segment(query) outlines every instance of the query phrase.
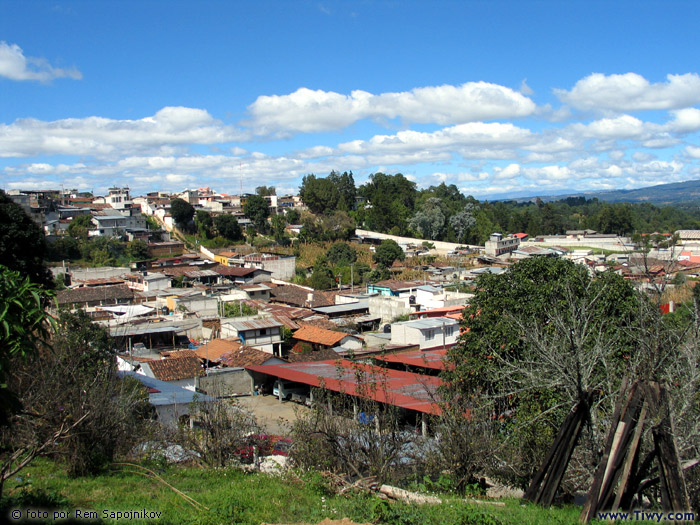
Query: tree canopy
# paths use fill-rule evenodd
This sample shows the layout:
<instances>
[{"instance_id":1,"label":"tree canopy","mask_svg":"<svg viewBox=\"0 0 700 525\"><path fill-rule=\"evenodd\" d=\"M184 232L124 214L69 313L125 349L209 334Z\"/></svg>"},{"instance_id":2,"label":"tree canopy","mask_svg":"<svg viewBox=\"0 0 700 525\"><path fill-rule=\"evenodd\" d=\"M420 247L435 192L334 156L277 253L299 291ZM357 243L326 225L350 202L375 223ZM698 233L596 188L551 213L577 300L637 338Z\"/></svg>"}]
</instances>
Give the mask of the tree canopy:
<instances>
[{"instance_id":1,"label":"tree canopy","mask_svg":"<svg viewBox=\"0 0 700 525\"><path fill-rule=\"evenodd\" d=\"M396 241L389 239L385 239L376 249L373 258L375 262L387 268L391 267L395 260L404 260L405 254Z\"/></svg>"},{"instance_id":2,"label":"tree canopy","mask_svg":"<svg viewBox=\"0 0 700 525\"><path fill-rule=\"evenodd\" d=\"M251 220L259 232L264 232L267 228L267 219L270 213L267 201L261 195L250 195L246 200L243 209L244 214Z\"/></svg>"},{"instance_id":3,"label":"tree canopy","mask_svg":"<svg viewBox=\"0 0 700 525\"><path fill-rule=\"evenodd\" d=\"M183 199L176 198L171 201L171 208L170 212L176 224L180 227L187 227L194 216L195 210L193 206Z\"/></svg>"},{"instance_id":4,"label":"tree canopy","mask_svg":"<svg viewBox=\"0 0 700 525\"><path fill-rule=\"evenodd\" d=\"M21 207L0 190L0 265L18 272L27 277L32 281L47 288L51 288L53 280L51 275L44 264L47 248L45 236L40 226L31 219Z\"/></svg>"},{"instance_id":5,"label":"tree canopy","mask_svg":"<svg viewBox=\"0 0 700 525\"><path fill-rule=\"evenodd\" d=\"M213 221L218 234L228 240L233 241L237 241L243 239L243 233L237 220L233 215L227 214L220 215L217 215Z\"/></svg>"}]
</instances>

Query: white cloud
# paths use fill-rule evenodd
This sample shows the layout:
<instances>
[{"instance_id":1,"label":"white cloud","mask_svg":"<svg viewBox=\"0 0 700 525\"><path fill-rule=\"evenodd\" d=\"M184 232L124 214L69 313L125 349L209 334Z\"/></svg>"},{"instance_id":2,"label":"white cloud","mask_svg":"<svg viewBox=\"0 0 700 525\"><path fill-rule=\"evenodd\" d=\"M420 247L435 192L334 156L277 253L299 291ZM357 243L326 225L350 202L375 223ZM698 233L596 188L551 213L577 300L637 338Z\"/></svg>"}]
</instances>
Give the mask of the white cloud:
<instances>
[{"instance_id":1,"label":"white cloud","mask_svg":"<svg viewBox=\"0 0 700 525\"><path fill-rule=\"evenodd\" d=\"M578 81L570 91L555 89L555 94L564 102L578 109L624 112L646 110L667 110L688 107L700 103L700 75L693 73L678 75L668 75L665 83L652 84L639 74L633 73L606 75L595 73Z\"/></svg>"},{"instance_id":2,"label":"white cloud","mask_svg":"<svg viewBox=\"0 0 700 525\"><path fill-rule=\"evenodd\" d=\"M470 82L459 86L445 85L441 86L417 88L407 92L387 93L376 95L360 90L352 91L350 95L302 88L288 95L261 96L247 108L252 118L247 123L260 134L285 135L300 133L319 132L343 129L357 121L364 119L382 120L398 118L407 123L433 123L445 125L497 119L520 118L533 114L536 108L535 103L524 95L506 87L485 82Z\"/></svg>"},{"instance_id":3,"label":"white cloud","mask_svg":"<svg viewBox=\"0 0 700 525\"><path fill-rule=\"evenodd\" d=\"M675 118L668 124L668 128L672 131L679 133L685 133L694 132L700 130L700 109L694 108L687 108L671 112Z\"/></svg>"},{"instance_id":4,"label":"white cloud","mask_svg":"<svg viewBox=\"0 0 700 525\"><path fill-rule=\"evenodd\" d=\"M22 49L17 44L9 44L4 41L0 41L0 77L5 77L11 80L20 81L31 81L48 82L54 79L61 78L70 78L78 80L82 78L82 74L75 68L68 68L70 69L52 67L46 60L41 58L25 57Z\"/></svg>"},{"instance_id":5,"label":"white cloud","mask_svg":"<svg viewBox=\"0 0 700 525\"><path fill-rule=\"evenodd\" d=\"M89 117L81 119L66 119L50 122L33 119L20 119L9 125L0 124L0 157L24 157L42 155L87 155L97 157L106 157L160 147L185 146L196 144L213 144L230 142L243 137L242 133L216 120L205 110L185 107L165 107L152 116L137 120L116 120L99 117Z\"/></svg>"},{"instance_id":6,"label":"white cloud","mask_svg":"<svg viewBox=\"0 0 700 525\"><path fill-rule=\"evenodd\" d=\"M688 146L685 148L685 152L689 157L700 159L700 147L692 146Z\"/></svg>"}]
</instances>

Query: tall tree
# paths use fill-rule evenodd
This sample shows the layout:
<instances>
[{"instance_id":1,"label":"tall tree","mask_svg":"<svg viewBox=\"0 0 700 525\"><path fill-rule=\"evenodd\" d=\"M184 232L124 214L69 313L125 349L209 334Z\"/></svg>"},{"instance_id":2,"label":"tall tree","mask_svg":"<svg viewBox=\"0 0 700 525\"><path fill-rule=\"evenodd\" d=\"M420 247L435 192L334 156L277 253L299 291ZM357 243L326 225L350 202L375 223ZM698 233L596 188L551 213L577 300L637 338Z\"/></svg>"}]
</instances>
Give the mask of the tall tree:
<instances>
[{"instance_id":1,"label":"tall tree","mask_svg":"<svg viewBox=\"0 0 700 525\"><path fill-rule=\"evenodd\" d=\"M385 239L376 249L373 258L375 262L387 268L391 267L395 260L404 260L405 254L399 245L392 239Z\"/></svg>"},{"instance_id":2,"label":"tall tree","mask_svg":"<svg viewBox=\"0 0 700 525\"><path fill-rule=\"evenodd\" d=\"M43 262L46 256L47 250L46 240L42 229L25 212L21 207L0 190L0 265L19 272L28 277L32 281L47 288L51 288L53 279Z\"/></svg>"},{"instance_id":3,"label":"tall tree","mask_svg":"<svg viewBox=\"0 0 700 525\"><path fill-rule=\"evenodd\" d=\"M253 223L258 232L263 233L267 230L267 219L270 214L268 203L264 198L258 195L252 195L247 198L243 208L244 213Z\"/></svg>"},{"instance_id":4,"label":"tall tree","mask_svg":"<svg viewBox=\"0 0 700 525\"><path fill-rule=\"evenodd\" d=\"M243 239L243 233L237 220L232 214L223 214L215 217L214 221L214 225L219 235L230 241L237 241Z\"/></svg>"},{"instance_id":5,"label":"tall tree","mask_svg":"<svg viewBox=\"0 0 700 525\"><path fill-rule=\"evenodd\" d=\"M178 226L182 228L187 229L191 220L193 219L195 212L194 207L186 201L180 198L176 198L171 201L171 208L170 212L173 219Z\"/></svg>"},{"instance_id":6,"label":"tall tree","mask_svg":"<svg viewBox=\"0 0 700 525\"><path fill-rule=\"evenodd\" d=\"M303 177L299 192L299 196L312 213L317 214L323 214L327 212L336 210L341 196L338 188L331 178L317 178L314 174L310 174Z\"/></svg>"}]
</instances>

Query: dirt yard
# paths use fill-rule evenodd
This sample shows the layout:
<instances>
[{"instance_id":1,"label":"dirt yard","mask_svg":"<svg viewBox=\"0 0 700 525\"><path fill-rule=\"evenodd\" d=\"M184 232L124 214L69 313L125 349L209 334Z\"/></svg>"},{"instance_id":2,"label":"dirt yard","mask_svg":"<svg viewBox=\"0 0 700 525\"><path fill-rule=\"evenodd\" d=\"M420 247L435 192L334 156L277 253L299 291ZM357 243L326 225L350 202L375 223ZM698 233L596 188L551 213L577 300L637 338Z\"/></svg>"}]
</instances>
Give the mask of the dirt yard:
<instances>
[{"instance_id":1,"label":"dirt yard","mask_svg":"<svg viewBox=\"0 0 700 525\"><path fill-rule=\"evenodd\" d=\"M292 423L297 419L297 413L309 411L308 407L299 404L291 401L280 402L277 397L270 395L259 395L255 396L243 396L236 399L240 406L254 414L257 418L258 422L266 433L285 436L289 434Z\"/></svg>"}]
</instances>

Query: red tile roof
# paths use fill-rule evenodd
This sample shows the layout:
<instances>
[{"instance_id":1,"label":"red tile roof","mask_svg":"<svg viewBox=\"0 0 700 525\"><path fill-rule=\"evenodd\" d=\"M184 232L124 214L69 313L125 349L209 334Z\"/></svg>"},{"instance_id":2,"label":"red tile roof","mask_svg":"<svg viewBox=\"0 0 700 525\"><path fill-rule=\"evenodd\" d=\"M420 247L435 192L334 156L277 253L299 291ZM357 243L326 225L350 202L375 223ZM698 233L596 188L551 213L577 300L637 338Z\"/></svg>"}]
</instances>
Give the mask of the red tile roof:
<instances>
[{"instance_id":1,"label":"red tile roof","mask_svg":"<svg viewBox=\"0 0 700 525\"><path fill-rule=\"evenodd\" d=\"M205 345L201 346L195 350L196 354L199 358L208 360L209 361L220 361L221 357L224 355L239 349L241 346L241 342L225 339L214 339Z\"/></svg>"},{"instance_id":2,"label":"red tile roof","mask_svg":"<svg viewBox=\"0 0 700 525\"><path fill-rule=\"evenodd\" d=\"M274 357L273 355L258 349L246 346L243 346L222 356L221 361L222 364L228 367L238 367L243 368L263 364Z\"/></svg>"},{"instance_id":3,"label":"red tile roof","mask_svg":"<svg viewBox=\"0 0 700 525\"><path fill-rule=\"evenodd\" d=\"M293 338L299 341L314 343L325 346L335 346L350 334L327 330L307 325L299 329L293 334Z\"/></svg>"},{"instance_id":4,"label":"red tile roof","mask_svg":"<svg viewBox=\"0 0 700 525\"><path fill-rule=\"evenodd\" d=\"M204 371L201 365L199 357L185 357L171 358L159 360L154 360L147 363L151 370L155 378L164 381L172 381L184 379L190 379L196 377L200 377L204 375Z\"/></svg>"}]
</instances>

